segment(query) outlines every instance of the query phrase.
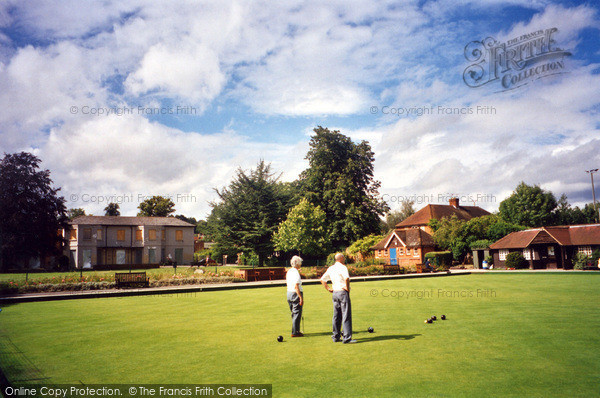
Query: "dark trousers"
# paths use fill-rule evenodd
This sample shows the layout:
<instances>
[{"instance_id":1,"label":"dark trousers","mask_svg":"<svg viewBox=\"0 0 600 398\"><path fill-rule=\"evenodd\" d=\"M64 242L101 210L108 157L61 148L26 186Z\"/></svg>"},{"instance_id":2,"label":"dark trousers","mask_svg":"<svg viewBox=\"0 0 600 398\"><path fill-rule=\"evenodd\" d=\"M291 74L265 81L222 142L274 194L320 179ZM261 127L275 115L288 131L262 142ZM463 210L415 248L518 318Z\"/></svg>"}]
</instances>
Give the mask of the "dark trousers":
<instances>
[{"instance_id":1,"label":"dark trousers","mask_svg":"<svg viewBox=\"0 0 600 398\"><path fill-rule=\"evenodd\" d=\"M287 292L287 299L291 313L292 321L292 334L300 333L300 325L302 314L302 306L298 303L300 303L300 298L296 292Z\"/></svg>"},{"instance_id":2,"label":"dark trousers","mask_svg":"<svg viewBox=\"0 0 600 398\"><path fill-rule=\"evenodd\" d=\"M351 304L349 294L346 290L332 292L333 310L333 318L332 322L333 330L333 335L332 337L334 341L338 341L341 337L340 330L343 325L343 341L346 342L352 340L352 325Z\"/></svg>"}]
</instances>

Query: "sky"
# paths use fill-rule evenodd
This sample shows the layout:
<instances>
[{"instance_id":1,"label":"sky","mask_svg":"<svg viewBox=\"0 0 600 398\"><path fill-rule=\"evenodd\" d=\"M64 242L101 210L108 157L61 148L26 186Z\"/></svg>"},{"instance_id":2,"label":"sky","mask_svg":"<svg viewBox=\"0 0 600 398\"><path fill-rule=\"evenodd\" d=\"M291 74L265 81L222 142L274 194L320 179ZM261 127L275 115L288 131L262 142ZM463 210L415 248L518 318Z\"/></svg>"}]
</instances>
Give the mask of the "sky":
<instances>
[{"instance_id":1,"label":"sky","mask_svg":"<svg viewBox=\"0 0 600 398\"><path fill-rule=\"evenodd\" d=\"M172 197L177 213L202 219L211 212L209 202L217 199L214 189L227 186L238 169L250 170L262 159L271 164L282 181L293 181L306 166L311 130L318 126L336 129L356 141L368 140L375 154L375 178L382 182L380 193L393 210L404 200L414 200L416 209L458 196L462 204L477 205L493 212L521 181L567 196L570 203L579 206L592 200L589 170L600 167L600 8L596 2L539 0L337 1L152 1L6 0L0 3L0 154L28 151L40 157L70 208L83 207L88 214L102 215L108 202L119 202L122 215L136 215L139 202L155 194Z\"/></svg>"}]
</instances>

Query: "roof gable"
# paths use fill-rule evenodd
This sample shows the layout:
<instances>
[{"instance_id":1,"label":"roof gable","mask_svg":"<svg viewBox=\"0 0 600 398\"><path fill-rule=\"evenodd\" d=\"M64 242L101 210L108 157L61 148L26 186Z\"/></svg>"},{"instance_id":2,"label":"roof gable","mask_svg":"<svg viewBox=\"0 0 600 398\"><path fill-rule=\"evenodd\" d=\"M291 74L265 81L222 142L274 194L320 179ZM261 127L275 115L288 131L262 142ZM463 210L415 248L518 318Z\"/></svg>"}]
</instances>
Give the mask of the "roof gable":
<instances>
[{"instance_id":1,"label":"roof gable","mask_svg":"<svg viewBox=\"0 0 600 398\"><path fill-rule=\"evenodd\" d=\"M385 249L387 249L394 241L399 242L402 246L406 247L406 245L403 240L396 231L392 231L392 232L389 237L384 246ZM396 244L395 246L397 247L398 245Z\"/></svg>"}]
</instances>

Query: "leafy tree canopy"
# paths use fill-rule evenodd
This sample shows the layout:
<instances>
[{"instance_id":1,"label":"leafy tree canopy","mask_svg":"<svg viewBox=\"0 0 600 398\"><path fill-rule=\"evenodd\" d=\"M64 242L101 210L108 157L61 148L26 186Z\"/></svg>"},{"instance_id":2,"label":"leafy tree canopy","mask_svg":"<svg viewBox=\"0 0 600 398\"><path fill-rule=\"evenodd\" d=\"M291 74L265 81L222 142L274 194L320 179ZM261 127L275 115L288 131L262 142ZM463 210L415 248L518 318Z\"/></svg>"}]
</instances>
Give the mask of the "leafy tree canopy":
<instances>
[{"instance_id":1,"label":"leafy tree canopy","mask_svg":"<svg viewBox=\"0 0 600 398\"><path fill-rule=\"evenodd\" d=\"M300 180L302 190L306 198L311 202L320 205L327 215L330 242L334 248L346 246L360 237L380 232L380 218L389 208L379 195L380 182L374 180L373 173L374 154L366 141L356 144L348 137L338 132L320 126L314 129L315 134L311 138L309 151L306 157L310 167L301 173Z\"/></svg>"},{"instance_id":2,"label":"leafy tree canopy","mask_svg":"<svg viewBox=\"0 0 600 398\"><path fill-rule=\"evenodd\" d=\"M289 212L286 219L279 225L274 237L275 249L283 251L296 251L301 254L305 254L313 256L320 256L324 255L328 252L329 248L326 214L319 206L315 206L303 198L299 204L292 208Z\"/></svg>"},{"instance_id":3,"label":"leafy tree canopy","mask_svg":"<svg viewBox=\"0 0 600 398\"><path fill-rule=\"evenodd\" d=\"M382 227L381 232L386 233L394 229L397 224L403 221L415 213L414 205L414 201L405 200L401 202L401 207L399 210L395 210L387 212L385 216L385 221L382 221Z\"/></svg>"},{"instance_id":4,"label":"leafy tree canopy","mask_svg":"<svg viewBox=\"0 0 600 398\"><path fill-rule=\"evenodd\" d=\"M68 227L65 203L65 199L57 194L61 188L53 188L49 170L39 170L41 160L30 153L23 152L14 154L5 154L0 163L0 269L10 268L27 261L31 258L41 256L58 253L62 238L58 236L57 231Z\"/></svg>"},{"instance_id":5,"label":"leafy tree canopy","mask_svg":"<svg viewBox=\"0 0 600 398\"><path fill-rule=\"evenodd\" d=\"M271 171L271 167L261 160L255 169L248 172L239 169L229 186L220 190L215 189L220 201L211 203L212 210L208 220L210 234L216 243L215 252L227 254L252 251L259 255L259 264L263 265L266 257L272 253L274 249L272 238L277 226L284 220L293 200L294 193L289 184L282 184L278 182L278 178Z\"/></svg>"},{"instance_id":6,"label":"leafy tree canopy","mask_svg":"<svg viewBox=\"0 0 600 398\"><path fill-rule=\"evenodd\" d=\"M384 238L384 235L378 235L372 234L356 241L349 246L348 251L350 254L355 255L360 254L364 258L370 256L373 252L372 247Z\"/></svg>"},{"instance_id":7,"label":"leafy tree canopy","mask_svg":"<svg viewBox=\"0 0 600 398\"><path fill-rule=\"evenodd\" d=\"M579 208L578 206L572 207L568 202L566 195L562 194L558 201L557 207L554 212L554 224L557 225L591 224L596 222L598 215L594 207L593 203L586 204L583 209Z\"/></svg>"},{"instance_id":8,"label":"leafy tree canopy","mask_svg":"<svg viewBox=\"0 0 600 398\"><path fill-rule=\"evenodd\" d=\"M120 212L119 207L120 207L118 203L113 203L111 202L106 206L104 210L105 212L105 216L120 216Z\"/></svg>"},{"instance_id":9,"label":"leafy tree canopy","mask_svg":"<svg viewBox=\"0 0 600 398\"><path fill-rule=\"evenodd\" d=\"M68 216L69 220L72 220L80 216L85 216L86 214L84 209L82 208L71 208L73 209L68 209L67 214L67 218Z\"/></svg>"},{"instance_id":10,"label":"leafy tree canopy","mask_svg":"<svg viewBox=\"0 0 600 398\"><path fill-rule=\"evenodd\" d=\"M475 242L482 243L482 241L494 242L512 232L524 229L524 227L505 222L496 215L495 214L474 218L468 221L458 219L455 214L450 218L443 218L440 220L431 220L430 225L434 231L433 238L436 244L443 249L451 251L455 260L461 260L467 253Z\"/></svg>"},{"instance_id":11,"label":"leafy tree canopy","mask_svg":"<svg viewBox=\"0 0 600 398\"><path fill-rule=\"evenodd\" d=\"M166 198L161 196L154 196L140 203L138 207L139 211L137 216L148 217L166 217L175 211L175 204L170 198Z\"/></svg>"},{"instance_id":12,"label":"leafy tree canopy","mask_svg":"<svg viewBox=\"0 0 600 398\"><path fill-rule=\"evenodd\" d=\"M557 202L553 193L543 190L538 185L531 186L521 182L510 196L499 204L499 215L503 220L511 223L528 227L538 227L546 225L552 225L554 217L554 211L557 206Z\"/></svg>"}]
</instances>

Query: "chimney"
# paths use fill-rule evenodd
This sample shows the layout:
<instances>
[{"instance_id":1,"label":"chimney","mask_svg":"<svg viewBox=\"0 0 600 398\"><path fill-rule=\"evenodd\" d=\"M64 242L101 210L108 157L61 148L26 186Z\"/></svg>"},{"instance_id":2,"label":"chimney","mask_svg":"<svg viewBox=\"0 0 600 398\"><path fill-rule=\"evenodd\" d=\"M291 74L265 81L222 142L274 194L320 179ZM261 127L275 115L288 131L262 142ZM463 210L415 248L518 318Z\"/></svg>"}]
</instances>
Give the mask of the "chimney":
<instances>
[{"instance_id":1,"label":"chimney","mask_svg":"<svg viewBox=\"0 0 600 398\"><path fill-rule=\"evenodd\" d=\"M459 206L459 198L455 197L449 199L449 205L453 206L454 208L458 208Z\"/></svg>"}]
</instances>

